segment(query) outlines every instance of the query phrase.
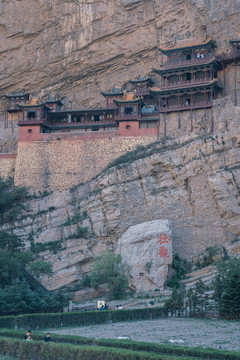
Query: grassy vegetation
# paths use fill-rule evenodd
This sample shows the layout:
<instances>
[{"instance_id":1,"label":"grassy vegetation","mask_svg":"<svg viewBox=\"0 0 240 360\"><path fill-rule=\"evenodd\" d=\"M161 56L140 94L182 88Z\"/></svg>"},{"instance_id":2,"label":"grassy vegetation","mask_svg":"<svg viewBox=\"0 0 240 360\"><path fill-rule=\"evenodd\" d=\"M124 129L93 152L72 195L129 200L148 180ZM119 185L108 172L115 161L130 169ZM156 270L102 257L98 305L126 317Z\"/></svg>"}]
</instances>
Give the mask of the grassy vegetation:
<instances>
[{"instance_id":1,"label":"grassy vegetation","mask_svg":"<svg viewBox=\"0 0 240 360\"><path fill-rule=\"evenodd\" d=\"M62 245L62 240L58 240L54 241L45 243L40 243L38 242L34 244L35 243L31 243L31 251L34 253L39 254L40 252L47 251L47 250L55 254L59 251L62 250L63 250Z\"/></svg>"},{"instance_id":2,"label":"grassy vegetation","mask_svg":"<svg viewBox=\"0 0 240 360\"><path fill-rule=\"evenodd\" d=\"M15 360L18 359L7 355L0 355L0 360Z\"/></svg>"},{"instance_id":3,"label":"grassy vegetation","mask_svg":"<svg viewBox=\"0 0 240 360\"><path fill-rule=\"evenodd\" d=\"M124 167L125 165L137 160L145 157L150 156L156 153L163 153L167 151L174 150L181 147L188 145L197 140L202 140L206 143L208 140L212 141L216 141L217 139L211 135L204 134L196 138L192 138L182 143L178 143L173 141L170 137L164 137L160 140L149 144L145 146L142 145L137 147L136 150L127 153L121 156L108 164L108 166L101 172L104 173L109 169L116 166L119 168Z\"/></svg>"},{"instance_id":4,"label":"grassy vegetation","mask_svg":"<svg viewBox=\"0 0 240 360\"><path fill-rule=\"evenodd\" d=\"M76 224L83 221L84 220L88 217L87 211L83 211L82 213L78 213L72 217L73 218L68 217L67 221L63 223L63 226L67 226L71 225Z\"/></svg>"},{"instance_id":5,"label":"grassy vegetation","mask_svg":"<svg viewBox=\"0 0 240 360\"><path fill-rule=\"evenodd\" d=\"M87 359L112 359L110 360L121 359L125 360L142 359L175 360L176 358L183 360L197 359L240 360L240 352L227 351L205 348L192 348L184 346L172 345L163 345L152 343L131 341L129 340L111 340L105 339L97 340L76 336L62 335L52 334L52 338L57 344L51 344L51 345L58 354L58 359L68 359L75 355L73 359L83 359L77 355L77 348L82 356L88 354ZM0 337L4 336L6 340L4 341L0 338L0 353L8 353L13 356L21 351L25 358L29 358L25 355L31 355L30 359L35 359L34 354L36 349L42 354L41 359L46 359L46 350L50 346L42 341L45 333L38 332L34 333L34 341L30 343L36 345L25 345L26 343L23 339L23 332L12 330L0 330ZM67 355L64 351L68 351Z\"/></svg>"},{"instance_id":6,"label":"grassy vegetation","mask_svg":"<svg viewBox=\"0 0 240 360\"><path fill-rule=\"evenodd\" d=\"M68 239L73 239L86 238L89 232L88 228L86 227L77 226L77 228L75 232L70 235L69 235Z\"/></svg>"}]
</instances>

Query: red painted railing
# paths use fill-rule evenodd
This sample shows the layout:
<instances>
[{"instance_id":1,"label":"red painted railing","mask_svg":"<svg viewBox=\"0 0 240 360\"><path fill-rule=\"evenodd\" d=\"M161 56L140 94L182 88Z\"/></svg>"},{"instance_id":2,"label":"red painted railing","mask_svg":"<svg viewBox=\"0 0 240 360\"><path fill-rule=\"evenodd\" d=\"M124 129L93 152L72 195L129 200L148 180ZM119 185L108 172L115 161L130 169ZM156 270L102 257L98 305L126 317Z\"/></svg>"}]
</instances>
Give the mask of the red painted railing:
<instances>
[{"instance_id":1,"label":"red painted railing","mask_svg":"<svg viewBox=\"0 0 240 360\"><path fill-rule=\"evenodd\" d=\"M120 114L115 117L115 120L130 120L137 119L139 115L136 113L132 113L134 114L122 114L122 115Z\"/></svg>"},{"instance_id":2,"label":"red painted railing","mask_svg":"<svg viewBox=\"0 0 240 360\"><path fill-rule=\"evenodd\" d=\"M212 101L201 101L203 102L198 102L191 104L183 104L169 105L164 107L160 107L159 112L161 113L174 111L187 110L191 110L201 108L210 107L213 105Z\"/></svg>"},{"instance_id":3,"label":"red painted railing","mask_svg":"<svg viewBox=\"0 0 240 360\"><path fill-rule=\"evenodd\" d=\"M175 82L171 82L167 81L166 83L161 85L161 88L166 89L166 88L183 87L187 85L193 85L206 84L210 82L210 77L206 77L201 79L188 80Z\"/></svg>"},{"instance_id":4,"label":"red painted railing","mask_svg":"<svg viewBox=\"0 0 240 360\"><path fill-rule=\"evenodd\" d=\"M20 110L19 106L15 103L9 103L8 105L7 103L6 110L7 111L16 111Z\"/></svg>"},{"instance_id":5,"label":"red painted railing","mask_svg":"<svg viewBox=\"0 0 240 360\"><path fill-rule=\"evenodd\" d=\"M107 124L113 124L115 123L115 119L113 117L112 119L108 119L96 121L92 120L81 120L80 122L76 121L72 121L70 122L67 120L61 121L57 121L51 120L47 122L49 125L54 126L54 125L56 126L67 125L65 126L80 125L91 125L96 126L102 124L102 125Z\"/></svg>"},{"instance_id":6,"label":"red painted railing","mask_svg":"<svg viewBox=\"0 0 240 360\"><path fill-rule=\"evenodd\" d=\"M18 124L21 125L36 125L47 124L47 121L44 119L37 120L35 119L26 119L28 120L19 119Z\"/></svg>"},{"instance_id":7,"label":"red painted railing","mask_svg":"<svg viewBox=\"0 0 240 360\"><path fill-rule=\"evenodd\" d=\"M162 68L173 68L182 66L193 65L198 64L198 65L207 63L208 62L214 58L211 56L207 56L203 58L202 57L198 58L193 58L189 60L181 60L174 62L167 61L167 62L162 64Z\"/></svg>"}]
</instances>

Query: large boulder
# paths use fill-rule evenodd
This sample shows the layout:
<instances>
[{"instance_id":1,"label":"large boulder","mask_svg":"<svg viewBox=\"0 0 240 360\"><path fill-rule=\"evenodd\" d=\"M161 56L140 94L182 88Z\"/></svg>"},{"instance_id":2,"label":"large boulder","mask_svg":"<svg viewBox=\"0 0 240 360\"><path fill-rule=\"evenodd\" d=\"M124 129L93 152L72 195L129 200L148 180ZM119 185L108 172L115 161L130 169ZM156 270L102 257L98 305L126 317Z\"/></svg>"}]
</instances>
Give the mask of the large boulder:
<instances>
[{"instance_id":1,"label":"large boulder","mask_svg":"<svg viewBox=\"0 0 240 360\"><path fill-rule=\"evenodd\" d=\"M123 261L131 266L130 274L131 278L130 283L131 287L138 291L145 291L157 289L163 289L165 280L167 279L168 267L172 262L172 239L171 222L168 220L154 220L156 221L147 222L132 226L126 231L118 241L117 253L120 253Z\"/></svg>"}]
</instances>

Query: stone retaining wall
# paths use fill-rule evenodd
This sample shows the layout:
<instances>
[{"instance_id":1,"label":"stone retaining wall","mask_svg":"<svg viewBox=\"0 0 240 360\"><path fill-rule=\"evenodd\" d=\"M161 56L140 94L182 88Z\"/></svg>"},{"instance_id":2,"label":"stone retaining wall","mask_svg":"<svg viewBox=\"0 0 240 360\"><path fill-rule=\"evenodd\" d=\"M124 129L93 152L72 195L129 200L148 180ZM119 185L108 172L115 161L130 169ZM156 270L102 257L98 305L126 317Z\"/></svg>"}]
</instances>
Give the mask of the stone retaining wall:
<instances>
[{"instance_id":1,"label":"stone retaining wall","mask_svg":"<svg viewBox=\"0 0 240 360\"><path fill-rule=\"evenodd\" d=\"M124 154L137 148L138 145L146 145L157 140L157 138L152 136L138 137L118 137L92 138L70 137L50 139L46 136L44 140L29 142L19 142L15 174L15 184L27 186L37 190L48 188L52 190L66 190L82 182L85 182L91 179L104 169L111 161Z\"/></svg>"}]
</instances>

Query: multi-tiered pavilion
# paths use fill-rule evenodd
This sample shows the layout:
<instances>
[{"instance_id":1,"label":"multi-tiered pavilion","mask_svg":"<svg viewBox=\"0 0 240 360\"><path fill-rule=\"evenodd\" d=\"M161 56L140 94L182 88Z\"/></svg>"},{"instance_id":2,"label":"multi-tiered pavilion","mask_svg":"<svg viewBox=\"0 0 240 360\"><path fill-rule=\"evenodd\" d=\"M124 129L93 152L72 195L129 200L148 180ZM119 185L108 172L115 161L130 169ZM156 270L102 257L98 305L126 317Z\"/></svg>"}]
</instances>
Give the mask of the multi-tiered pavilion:
<instances>
[{"instance_id":1,"label":"multi-tiered pavilion","mask_svg":"<svg viewBox=\"0 0 240 360\"><path fill-rule=\"evenodd\" d=\"M191 40L178 41L172 48L159 47L160 51L165 60L162 65L152 70L159 76L158 86L153 86L154 82L149 75L145 76L142 75L129 80L130 86L115 86L109 91L101 92L107 101L104 108L74 110L70 107L66 108L60 98L48 95L33 98L29 93L23 92L7 94L6 116L5 120L7 125L8 120L16 120L23 130L29 137L33 126L38 126L40 133L75 132L81 133L114 131L116 136L163 136L168 134L167 130L175 128L182 129L181 116L190 113L191 125L186 131L193 131L193 114L196 118L196 111L203 110L205 114L213 105L218 92L226 96L226 80L225 67L232 62L235 64L235 104L237 104L237 83L236 79L237 63L240 59L240 40L231 40L232 53L226 56L213 56L216 45L214 40L210 39L205 41ZM223 86L219 80L218 75L219 70L222 70ZM206 131L213 131L213 119L211 124ZM165 131L159 132L160 126ZM170 116L173 123L170 127ZM131 87L131 92L125 89Z\"/></svg>"},{"instance_id":2,"label":"multi-tiered pavilion","mask_svg":"<svg viewBox=\"0 0 240 360\"><path fill-rule=\"evenodd\" d=\"M199 109L212 107L215 94L221 87L217 79L217 73L220 67L219 63L213 55L213 51L215 47L215 43L211 40L201 43L194 41L186 41L178 43L177 46L170 48L159 48L160 52L167 57L167 61L163 64L161 68L154 68L153 71L161 76L160 87L155 87L151 88L151 92L158 95L159 112L164 113L187 110Z\"/></svg>"}]
</instances>

